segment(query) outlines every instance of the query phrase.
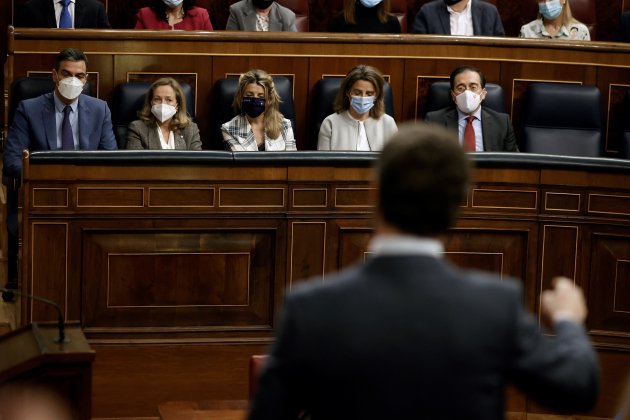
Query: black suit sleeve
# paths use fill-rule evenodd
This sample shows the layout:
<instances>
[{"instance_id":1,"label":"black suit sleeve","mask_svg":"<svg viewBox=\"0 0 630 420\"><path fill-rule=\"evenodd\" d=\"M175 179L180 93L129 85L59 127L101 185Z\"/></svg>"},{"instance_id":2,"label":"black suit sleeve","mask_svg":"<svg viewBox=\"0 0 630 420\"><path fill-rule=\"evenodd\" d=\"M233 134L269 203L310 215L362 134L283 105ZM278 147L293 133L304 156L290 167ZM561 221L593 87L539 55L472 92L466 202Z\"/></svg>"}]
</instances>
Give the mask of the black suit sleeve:
<instances>
[{"instance_id":1,"label":"black suit sleeve","mask_svg":"<svg viewBox=\"0 0 630 420\"><path fill-rule=\"evenodd\" d=\"M97 24L96 28L109 29L111 28L106 11L102 3L98 2Z\"/></svg>"},{"instance_id":2,"label":"black suit sleeve","mask_svg":"<svg viewBox=\"0 0 630 420\"><path fill-rule=\"evenodd\" d=\"M284 314L277 335L276 340L265 363L258 385L258 390L254 398L249 418L251 420L295 420L305 407L301 395L305 387L301 380L304 379L305 373L299 366L298 358L300 354L297 344L299 331L297 319L297 306L289 295L285 301Z\"/></svg>"},{"instance_id":3,"label":"black suit sleeve","mask_svg":"<svg viewBox=\"0 0 630 420\"><path fill-rule=\"evenodd\" d=\"M496 8L492 8L493 12L492 14L493 18L493 22L492 24L493 28L491 34L494 36L505 36L505 31L502 23L501 18Z\"/></svg>"},{"instance_id":4,"label":"black suit sleeve","mask_svg":"<svg viewBox=\"0 0 630 420\"><path fill-rule=\"evenodd\" d=\"M515 384L538 402L549 407L563 411L585 411L591 409L596 403L599 390L599 371L597 357L582 326L570 321L556 322L553 338L540 333L537 321L519 305L515 333L515 362L512 368L512 379Z\"/></svg>"},{"instance_id":5,"label":"black suit sleeve","mask_svg":"<svg viewBox=\"0 0 630 420\"><path fill-rule=\"evenodd\" d=\"M428 34L428 25L426 16L424 11L422 7L417 14L414 20L412 29L411 33L422 34Z\"/></svg>"},{"instance_id":6,"label":"black suit sleeve","mask_svg":"<svg viewBox=\"0 0 630 420\"><path fill-rule=\"evenodd\" d=\"M513 127L508 115L506 113L506 120L507 130L506 137L504 143L504 152L519 152L517 145Z\"/></svg>"}]
</instances>

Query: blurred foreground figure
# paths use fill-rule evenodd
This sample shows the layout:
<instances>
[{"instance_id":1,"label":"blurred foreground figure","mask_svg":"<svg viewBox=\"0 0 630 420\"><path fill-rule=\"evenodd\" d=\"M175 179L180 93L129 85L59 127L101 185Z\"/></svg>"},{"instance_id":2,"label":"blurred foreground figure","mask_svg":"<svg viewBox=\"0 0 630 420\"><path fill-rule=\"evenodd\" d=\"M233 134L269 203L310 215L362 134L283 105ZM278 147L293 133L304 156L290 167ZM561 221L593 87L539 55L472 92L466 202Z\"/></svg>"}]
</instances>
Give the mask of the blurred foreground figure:
<instances>
[{"instance_id":1,"label":"blurred foreground figure","mask_svg":"<svg viewBox=\"0 0 630 420\"><path fill-rule=\"evenodd\" d=\"M8 385L0 388L0 420L76 420L67 401L57 393L50 388L35 385L24 384Z\"/></svg>"}]
</instances>

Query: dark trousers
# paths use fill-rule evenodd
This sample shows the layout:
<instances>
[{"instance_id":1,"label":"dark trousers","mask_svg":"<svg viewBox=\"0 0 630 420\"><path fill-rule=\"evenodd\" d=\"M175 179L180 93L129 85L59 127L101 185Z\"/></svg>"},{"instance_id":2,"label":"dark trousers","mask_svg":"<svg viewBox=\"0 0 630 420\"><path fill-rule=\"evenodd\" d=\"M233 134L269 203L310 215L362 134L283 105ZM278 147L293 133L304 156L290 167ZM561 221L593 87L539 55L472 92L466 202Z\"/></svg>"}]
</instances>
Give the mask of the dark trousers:
<instances>
[{"instance_id":1,"label":"dark trousers","mask_svg":"<svg viewBox=\"0 0 630 420\"><path fill-rule=\"evenodd\" d=\"M8 236L8 246L7 255L8 265L7 288L14 289L18 289L18 264L19 242L18 217L18 199L19 189L9 188L8 186L7 191L7 213L6 224Z\"/></svg>"}]
</instances>

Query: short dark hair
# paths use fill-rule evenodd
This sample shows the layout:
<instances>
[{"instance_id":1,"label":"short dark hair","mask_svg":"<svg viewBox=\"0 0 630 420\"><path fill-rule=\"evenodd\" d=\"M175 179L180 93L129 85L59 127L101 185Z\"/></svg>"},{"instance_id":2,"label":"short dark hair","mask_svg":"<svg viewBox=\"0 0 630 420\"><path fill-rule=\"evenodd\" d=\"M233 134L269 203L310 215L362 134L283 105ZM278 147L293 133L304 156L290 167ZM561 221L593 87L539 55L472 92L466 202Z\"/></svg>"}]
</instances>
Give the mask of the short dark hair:
<instances>
[{"instance_id":1,"label":"short dark hair","mask_svg":"<svg viewBox=\"0 0 630 420\"><path fill-rule=\"evenodd\" d=\"M56 58L55 63L55 70L59 71L61 61L71 61L75 62L80 61L84 61L87 68L88 62L87 56L81 51L77 49L73 48L66 48L59 53Z\"/></svg>"},{"instance_id":2,"label":"short dark hair","mask_svg":"<svg viewBox=\"0 0 630 420\"><path fill-rule=\"evenodd\" d=\"M482 71L478 68L472 66L464 65L458 67L453 70L450 76L450 84L451 90L454 90L455 78L460 74L466 71L469 71L478 73L480 77L481 87L485 89L486 81L485 76Z\"/></svg>"},{"instance_id":3,"label":"short dark hair","mask_svg":"<svg viewBox=\"0 0 630 420\"><path fill-rule=\"evenodd\" d=\"M434 236L444 232L455 223L460 204L465 200L470 179L471 165L457 138L457 134L443 127L418 123L407 123L401 125L399 130L384 147L377 165L377 176L379 183L378 203L380 215L386 223L396 227L405 233L422 236Z\"/></svg>"}]
</instances>

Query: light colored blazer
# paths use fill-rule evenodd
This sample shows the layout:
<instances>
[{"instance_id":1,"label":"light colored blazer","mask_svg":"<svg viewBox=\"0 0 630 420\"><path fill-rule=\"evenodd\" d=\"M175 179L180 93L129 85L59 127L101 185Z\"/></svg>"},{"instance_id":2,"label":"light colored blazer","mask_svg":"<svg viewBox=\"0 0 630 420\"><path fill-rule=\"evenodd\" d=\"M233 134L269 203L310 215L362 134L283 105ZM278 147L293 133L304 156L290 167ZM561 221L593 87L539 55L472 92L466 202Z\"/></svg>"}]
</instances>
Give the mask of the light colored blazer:
<instances>
[{"instance_id":1,"label":"light colored blazer","mask_svg":"<svg viewBox=\"0 0 630 420\"><path fill-rule=\"evenodd\" d=\"M148 124L141 120L135 120L129 124L127 131L126 138L127 142L126 149L145 150L162 150L162 148L158 133L156 124ZM202 150L199 131L196 123L191 122L182 130L174 130L175 150Z\"/></svg>"},{"instance_id":2,"label":"light colored blazer","mask_svg":"<svg viewBox=\"0 0 630 420\"><path fill-rule=\"evenodd\" d=\"M226 30L256 31L256 9L253 4L253 0L242 0L230 6L230 15L227 23ZM280 5L276 2L274 2L269 13L269 31L286 31L297 32L295 21L295 13L289 9Z\"/></svg>"},{"instance_id":3,"label":"light colored blazer","mask_svg":"<svg viewBox=\"0 0 630 420\"><path fill-rule=\"evenodd\" d=\"M318 140L318 150L356 150L358 138L358 134L359 122L350 117L348 111L329 115L322 123L319 133ZM397 132L397 127L393 118L387 114L383 114L378 120L370 117L364 122L365 129L369 145L372 151L380 151L386 142L393 134Z\"/></svg>"}]
</instances>

